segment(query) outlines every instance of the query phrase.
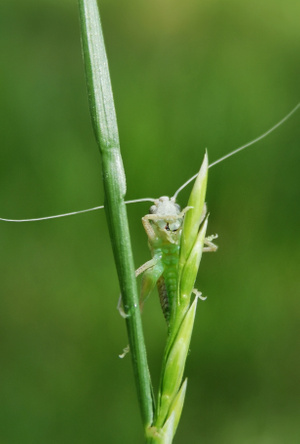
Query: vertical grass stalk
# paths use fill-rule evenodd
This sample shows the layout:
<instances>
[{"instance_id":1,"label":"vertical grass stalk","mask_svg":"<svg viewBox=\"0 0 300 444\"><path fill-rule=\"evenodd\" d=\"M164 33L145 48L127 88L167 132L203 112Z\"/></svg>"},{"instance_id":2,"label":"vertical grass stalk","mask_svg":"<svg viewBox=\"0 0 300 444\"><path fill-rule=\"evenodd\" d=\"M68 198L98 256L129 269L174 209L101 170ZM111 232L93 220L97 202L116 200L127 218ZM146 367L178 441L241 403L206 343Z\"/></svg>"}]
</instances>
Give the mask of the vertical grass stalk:
<instances>
[{"instance_id":1,"label":"vertical grass stalk","mask_svg":"<svg viewBox=\"0 0 300 444\"><path fill-rule=\"evenodd\" d=\"M121 156L117 123L107 59L102 32L99 12L96 0L79 0L80 21L84 62L90 109L95 136L100 150L102 162L102 172L105 194L105 208L120 285L124 309L128 316L126 320L130 348L135 378L143 423L145 429L152 424L153 416L153 404L150 377L148 367L140 313L127 215L124 200L126 189L125 175Z\"/></svg>"}]
</instances>

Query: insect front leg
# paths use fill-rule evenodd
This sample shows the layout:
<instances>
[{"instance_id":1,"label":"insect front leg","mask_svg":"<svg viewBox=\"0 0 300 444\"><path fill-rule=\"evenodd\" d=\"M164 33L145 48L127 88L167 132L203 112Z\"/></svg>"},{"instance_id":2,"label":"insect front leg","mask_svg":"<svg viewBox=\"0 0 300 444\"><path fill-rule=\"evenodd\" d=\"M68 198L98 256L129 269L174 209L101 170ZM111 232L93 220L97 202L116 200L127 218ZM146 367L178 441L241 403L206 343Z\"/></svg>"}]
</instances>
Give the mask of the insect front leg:
<instances>
[{"instance_id":1,"label":"insect front leg","mask_svg":"<svg viewBox=\"0 0 300 444\"><path fill-rule=\"evenodd\" d=\"M157 215L152 215L148 214L150 215L144 215L146 216L142 217L142 223L146 233L150 242L156 238L156 234L149 220L153 220L153 219L157 218ZM152 217L155 216L154 218Z\"/></svg>"}]
</instances>

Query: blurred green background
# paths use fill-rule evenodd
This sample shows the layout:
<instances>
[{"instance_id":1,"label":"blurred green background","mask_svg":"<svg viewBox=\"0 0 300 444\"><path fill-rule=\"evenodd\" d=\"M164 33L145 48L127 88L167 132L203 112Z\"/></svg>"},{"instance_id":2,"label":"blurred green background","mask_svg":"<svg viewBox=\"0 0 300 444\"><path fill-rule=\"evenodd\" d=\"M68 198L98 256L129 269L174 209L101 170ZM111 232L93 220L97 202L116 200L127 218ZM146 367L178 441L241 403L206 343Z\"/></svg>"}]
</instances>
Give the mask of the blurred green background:
<instances>
[{"instance_id":1,"label":"blurred green background","mask_svg":"<svg viewBox=\"0 0 300 444\"><path fill-rule=\"evenodd\" d=\"M189 382L185 408L175 442L215 444L291 444L300 442L300 330L299 271L300 255L299 216L300 184L299 113L258 145L210 170L207 200L211 215L209 233L218 233L219 252L204 257L196 286L209 298L198 306L196 325L186 372ZM200 167L205 147L212 161L261 134L282 118L299 101L300 3L296 0L237 1L155 0L151 2L104 0L100 4L119 125L121 144L128 184L127 198L169 196ZM68 218L29 224L0 223L1 278L0 287L0 444L54 444L141 443L143 438L130 360L117 357L127 343L125 326L116 309L119 289L104 215L101 211ZM31 218L87 208L103 203L100 158L90 123L81 55L77 3L71 0L51 1L2 0L0 7L0 140L0 217ZM147 304L143 315L150 365L156 387L166 328L156 295ZM151 257L140 219L148 210L148 203L128 206L136 268ZM181 194L179 201L184 207L189 189Z\"/></svg>"}]
</instances>

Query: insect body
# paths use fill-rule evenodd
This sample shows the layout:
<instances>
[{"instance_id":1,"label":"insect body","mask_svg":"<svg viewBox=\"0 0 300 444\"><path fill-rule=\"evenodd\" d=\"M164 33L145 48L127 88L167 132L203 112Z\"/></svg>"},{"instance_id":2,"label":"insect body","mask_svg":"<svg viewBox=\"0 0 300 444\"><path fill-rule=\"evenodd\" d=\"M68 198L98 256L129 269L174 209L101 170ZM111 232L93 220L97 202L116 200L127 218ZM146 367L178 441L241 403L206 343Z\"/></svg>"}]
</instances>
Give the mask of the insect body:
<instances>
[{"instance_id":1,"label":"insect body","mask_svg":"<svg viewBox=\"0 0 300 444\"><path fill-rule=\"evenodd\" d=\"M176 299L178 283L178 269L180 246L180 241L184 215L188 208L181 211L179 205L171 198L164 196L155 201L150 209L150 213L142 218L142 222L148 237L148 243L152 255L152 259L137 270L136 274L144 273L142 282L141 299L141 305L146 300L156 284L157 284L162 310L168 324L172 305Z\"/></svg>"},{"instance_id":2,"label":"insect body","mask_svg":"<svg viewBox=\"0 0 300 444\"><path fill-rule=\"evenodd\" d=\"M148 243L152 255L152 259L143 265L136 271L136 275L143 273L140 308L157 284L161 306L168 325L170 320L170 316L176 304L178 292L179 260L180 255L181 239L184 217L187 211L193 211L193 207L188 206L181 211L180 207L175 201L175 197L164 196L154 201L155 202L150 208L149 214L142 218L142 222L148 237ZM204 240L206 246L203 251L214 251L218 248L211 242L214 236ZM200 223L203 221L206 215L206 208L204 204L204 209L201 216Z\"/></svg>"}]
</instances>

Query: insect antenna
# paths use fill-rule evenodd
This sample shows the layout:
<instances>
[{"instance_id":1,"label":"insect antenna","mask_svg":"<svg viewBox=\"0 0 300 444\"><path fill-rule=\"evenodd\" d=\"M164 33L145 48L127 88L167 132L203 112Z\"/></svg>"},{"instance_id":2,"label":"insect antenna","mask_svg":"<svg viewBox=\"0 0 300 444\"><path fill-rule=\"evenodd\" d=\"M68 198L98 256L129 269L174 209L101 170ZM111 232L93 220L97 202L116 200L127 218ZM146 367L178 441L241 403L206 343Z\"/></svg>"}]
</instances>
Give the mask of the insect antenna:
<instances>
[{"instance_id":1,"label":"insect antenna","mask_svg":"<svg viewBox=\"0 0 300 444\"><path fill-rule=\"evenodd\" d=\"M22 219L14 219L0 218L0 221L11 222L32 222L59 218L76 215L78 214L85 213L105 208L103 204L102 206L98 206L91 208L88 209L71 212L55 215L38 218ZM149 198L139 198L141 199L128 200L123 203L128 204L140 202L154 202L155 199Z\"/></svg>"},{"instance_id":2,"label":"insect antenna","mask_svg":"<svg viewBox=\"0 0 300 444\"><path fill-rule=\"evenodd\" d=\"M258 142L266 137L280 126L286 121L299 109L300 105L300 103L298 103L287 115L271 128L267 131L253 140L242 146L236 149L224 156L220 158L214 162L209 165L209 169L210 168L230 157L245 149L254 144Z\"/></svg>"},{"instance_id":3,"label":"insect antenna","mask_svg":"<svg viewBox=\"0 0 300 444\"><path fill-rule=\"evenodd\" d=\"M212 167L243 150L258 142L263 139L275 130L291 117L300 107L300 103L298 103L287 115L272 127L264 133L253 140L218 159L209 165L208 168ZM11 222L32 222L65 217L94 211L105 208L103 205L87 209L55 215L37 218L23 219L16 219L0 218L0 221ZM175 193L171 199L172 201L176 201L178 194L191 182L197 177L198 173L197 173L184 183ZM128 204L142 202L153 202L156 200L152 198L141 198L137 199L125 201L125 204Z\"/></svg>"},{"instance_id":4,"label":"insect antenna","mask_svg":"<svg viewBox=\"0 0 300 444\"><path fill-rule=\"evenodd\" d=\"M300 103L298 103L287 115L272 127L264 133L251 141L245 144L213 162L213 163L209 164L208 168L210 168L214 166L232 156L258 142L266 137L280 126L286 121L299 109L300 105ZM179 193L191 182L197 177L198 173L194 175L183 184L175 193L171 199L175 201Z\"/></svg>"}]
</instances>

